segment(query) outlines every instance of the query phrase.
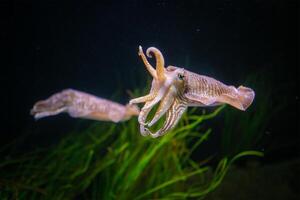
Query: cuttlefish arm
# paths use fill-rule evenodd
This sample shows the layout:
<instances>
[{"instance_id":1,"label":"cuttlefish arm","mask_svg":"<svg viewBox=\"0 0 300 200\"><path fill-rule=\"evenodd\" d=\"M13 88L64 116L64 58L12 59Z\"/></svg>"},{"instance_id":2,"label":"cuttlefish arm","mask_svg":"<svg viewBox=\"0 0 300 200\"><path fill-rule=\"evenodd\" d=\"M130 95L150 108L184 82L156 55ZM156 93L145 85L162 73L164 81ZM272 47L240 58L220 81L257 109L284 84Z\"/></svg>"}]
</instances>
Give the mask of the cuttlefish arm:
<instances>
[{"instance_id":1,"label":"cuttlefish arm","mask_svg":"<svg viewBox=\"0 0 300 200\"><path fill-rule=\"evenodd\" d=\"M155 113L154 116L151 121L147 124L149 127L156 123L169 109L173 103L175 99L176 91L177 90L173 87L170 87L169 91L167 93L161 101L158 108Z\"/></svg>"},{"instance_id":2,"label":"cuttlefish arm","mask_svg":"<svg viewBox=\"0 0 300 200\"><path fill-rule=\"evenodd\" d=\"M147 134L144 130L144 125L146 125L146 120L148 115L151 110L155 105L157 103L162 99L165 94L165 90L167 90L167 88L163 86L165 81L165 77L164 72L165 72L164 63L164 59L160 51L156 48L152 47L147 49L146 54L148 57L152 57L150 53L154 54L156 61L156 69L153 68L153 67L148 61L143 51L141 46L139 46L139 55L141 58L146 68L149 72L150 74L153 78L152 85L149 94L141 97L130 100L129 104L144 103L145 101L145 104L141 110L138 120L140 124L140 128L142 136L143 135Z\"/></svg>"},{"instance_id":3,"label":"cuttlefish arm","mask_svg":"<svg viewBox=\"0 0 300 200\"><path fill-rule=\"evenodd\" d=\"M127 105L125 106L109 100L97 97L93 95L79 91L71 89L66 89L49 97L49 98L45 100L39 101L32 107L31 113L35 119L39 119L45 117L56 115L62 113L68 113L71 117L78 118L90 119L100 121L109 121L116 122L124 121L129 119L133 116L137 116L139 114L139 110L137 106L131 105Z\"/></svg>"},{"instance_id":4,"label":"cuttlefish arm","mask_svg":"<svg viewBox=\"0 0 300 200\"><path fill-rule=\"evenodd\" d=\"M159 137L167 133L167 132L175 127L179 121L181 117L188 107L187 102L182 101L176 98L170 107L167 111L166 116L166 120L163 125L159 130L154 133L153 133L148 129L146 127L146 130L150 136L154 138Z\"/></svg>"},{"instance_id":5,"label":"cuttlefish arm","mask_svg":"<svg viewBox=\"0 0 300 200\"><path fill-rule=\"evenodd\" d=\"M140 123L140 133L144 136L149 135L149 133L151 133L148 128L144 127L146 126L150 126L149 127L156 123L160 118L162 116L166 113L173 103L175 94L171 92L169 92L163 99L150 123L145 123L147 117L152 108L150 107L149 106L150 102L146 102L144 106L141 110L138 120Z\"/></svg>"},{"instance_id":6,"label":"cuttlefish arm","mask_svg":"<svg viewBox=\"0 0 300 200\"><path fill-rule=\"evenodd\" d=\"M157 97L160 92L161 95L162 91L162 90L161 86L165 79L164 74L164 59L161 53L157 48L151 47L147 49L146 53L148 57L152 57L150 53L153 53L155 57L156 61L156 69L153 68L153 67L148 61L143 51L141 46L139 46L139 52L138 54L141 58L146 68L149 72L152 77L153 77L152 86L149 94L142 97L137 98L130 100L130 104L142 103L144 102L151 101Z\"/></svg>"}]
</instances>

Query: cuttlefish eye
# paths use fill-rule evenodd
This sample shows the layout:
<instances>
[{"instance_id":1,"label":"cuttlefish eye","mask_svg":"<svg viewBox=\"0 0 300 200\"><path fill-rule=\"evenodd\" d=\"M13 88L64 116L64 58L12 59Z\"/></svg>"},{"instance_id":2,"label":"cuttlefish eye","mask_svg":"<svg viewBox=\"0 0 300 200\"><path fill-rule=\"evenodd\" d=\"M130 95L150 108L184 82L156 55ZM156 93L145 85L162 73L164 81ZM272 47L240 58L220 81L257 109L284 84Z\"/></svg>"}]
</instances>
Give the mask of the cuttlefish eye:
<instances>
[{"instance_id":1,"label":"cuttlefish eye","mask_svg":"<svg viewBox=\"0 0 300 200\"><path fill-rule=\"evenodd\" d=\"M184 75L180 73L177 75L180 80L183 80L184 79Z\"/></svg>"}]
</instances>

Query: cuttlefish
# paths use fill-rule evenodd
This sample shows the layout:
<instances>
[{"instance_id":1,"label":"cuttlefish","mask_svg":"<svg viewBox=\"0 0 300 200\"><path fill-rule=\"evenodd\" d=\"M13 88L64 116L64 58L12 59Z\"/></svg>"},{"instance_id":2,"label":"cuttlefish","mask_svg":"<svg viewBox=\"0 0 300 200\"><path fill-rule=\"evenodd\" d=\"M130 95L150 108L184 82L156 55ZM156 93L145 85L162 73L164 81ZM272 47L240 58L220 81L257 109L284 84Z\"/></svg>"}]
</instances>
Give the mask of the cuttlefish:
<instances>
[{"instance_id":1,"label":"cuttlefish","mask_svg":"<svg viewBox=\"0 0 300 200\"><path fill-rule=\"evenodd\" d=\"M140 131L143 136L149 135L155 138L163 135L173 128L175 127L182 115L189 106L199 106L203 107L210 106L215 106L223 104L228 104L240 110L244 111L252 104L255 94L251 88L240 86L237 88L233 86L229 86L213 78L191 72L183 68L172 66L165 67L164 58L161 52L157 48L153 47L147 48L146 55L150 58L154 55L156 62L156 67L154 68L148 61L143 51L141 45L139 48L139 55L148 71L153 78L152 85L148 95L130 100L130 105L140 103L145 103L140 112L138 117L138 121L140 125ZM164 115L166 116L166 120L160 129L153 133L149 129ZM154 116L151 120L146 122L149 113L158 102L159 104Z\"/></svg>"},{"instance_id":2,"label":"cuttlefish","mask_svg":"<svg viewBox=\"0 0 300 200\"><path fill-rule=\"evenodd\" d=\"M78 118L90 119L100 121L111 121L116 123L121 121L125 121L129 119L133 116L137 116L139 113L139 108L134 105L123 105L106 99L100 98L90 94L72 89L66 89L49 97L48 99L39 101L35 103L31 111L31 113L35 119L39 119L44 117L56 115L62 113L68 113L71 117Z\"/></svg>"}]
</instances>

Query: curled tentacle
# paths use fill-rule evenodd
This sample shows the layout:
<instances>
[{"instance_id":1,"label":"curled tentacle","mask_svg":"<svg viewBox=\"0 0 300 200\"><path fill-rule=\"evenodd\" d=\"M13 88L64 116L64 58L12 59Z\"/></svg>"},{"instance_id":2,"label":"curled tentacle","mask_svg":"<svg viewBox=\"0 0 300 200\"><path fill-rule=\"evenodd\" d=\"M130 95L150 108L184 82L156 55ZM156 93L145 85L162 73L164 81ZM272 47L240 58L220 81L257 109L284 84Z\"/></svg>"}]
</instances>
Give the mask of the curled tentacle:
<instances>
[{"instance_id":1,"label":"curled tentacle","mask_svg":"<svg viewBox=\"0 0 300 200\"><path fill-rule=\"evenodd\" d=\"M164 81L166 79L165 74L164 62L164 58L162 54L158 49L154 47L151 47L147 49L146 54L147 56L151 58L152 57L150 53L153 53L155 55L156 63L156 71L157 77L159 81Z\"/></svg>"}]
</instances>

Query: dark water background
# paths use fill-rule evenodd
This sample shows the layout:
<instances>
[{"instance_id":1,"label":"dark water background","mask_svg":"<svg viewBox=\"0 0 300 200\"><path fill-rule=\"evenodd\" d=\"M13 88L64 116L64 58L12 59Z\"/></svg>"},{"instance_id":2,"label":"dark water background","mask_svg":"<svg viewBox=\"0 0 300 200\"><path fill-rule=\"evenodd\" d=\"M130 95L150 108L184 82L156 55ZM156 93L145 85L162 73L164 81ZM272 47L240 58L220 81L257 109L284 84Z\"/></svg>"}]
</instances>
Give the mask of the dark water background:
<instances>
[{"instance_id":1,"label":"dark water background","mask_svg":"<svg viewBox=\"0 0 300 200\"><path fill-rule=\"evenodd\" d=\"M54 1L15 1L9 5L7 19L0 31L11 52L11 59L2 65L1 80L2 90L1 105L2 115L0 137L1 146L24 134L31 134L31 139L25 144L32 148L57 142L61 136L77 127L78 120L62 115L35 122L28 112L35 102L63 89L72 88L91 93L101 97L112 99L122 103L128 102L129 98L125 91L146 86L145 80L149 76L137 54L139 44L145 48L152 46L159 48L165 56L166 64L180 66L197 73L211 76L226 83L238 86L243 83L249 74L264 70L264 77L272 83L272 88L282 88L271 99L279 103L283 96L288 105L278 115L273 117L267 126L268 130L264 139L267 144L281 148L265 159L278 161L297 156L299 141L299 96L298 29L299 22L297 17L298 5L297 0L281 1L133 1ZM211 143L208 143L209 149L213 149L217 139L215 135Z\"/></svg>"}]
</instances>

